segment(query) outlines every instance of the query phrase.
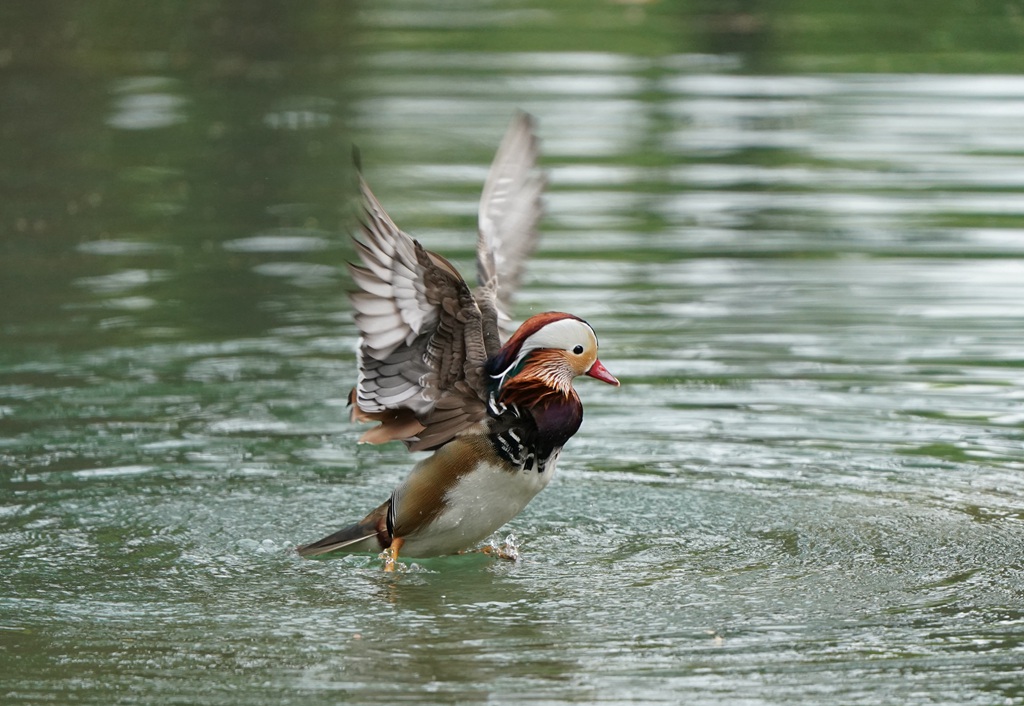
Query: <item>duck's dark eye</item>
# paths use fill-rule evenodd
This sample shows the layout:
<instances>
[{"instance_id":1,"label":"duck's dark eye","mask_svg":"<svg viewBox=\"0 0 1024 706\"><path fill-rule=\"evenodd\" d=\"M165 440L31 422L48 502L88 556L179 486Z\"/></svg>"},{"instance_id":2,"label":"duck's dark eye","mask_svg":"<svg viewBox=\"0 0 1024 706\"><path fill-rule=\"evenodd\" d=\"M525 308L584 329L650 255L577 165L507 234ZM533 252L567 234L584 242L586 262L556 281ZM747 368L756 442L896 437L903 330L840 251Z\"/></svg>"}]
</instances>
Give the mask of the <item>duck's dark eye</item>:
<instances>
[{"instance_id":1,"label":"duck's dark eye","mask_svg":"<svg viewBox=\"0 0 1024 706\"><path fill-rule=\"evenodd\" d=\"M576 345L573 349L573 353L577 355L579 355L583 353L585 348L581 345Z\"/></svg>"}]
</instances>

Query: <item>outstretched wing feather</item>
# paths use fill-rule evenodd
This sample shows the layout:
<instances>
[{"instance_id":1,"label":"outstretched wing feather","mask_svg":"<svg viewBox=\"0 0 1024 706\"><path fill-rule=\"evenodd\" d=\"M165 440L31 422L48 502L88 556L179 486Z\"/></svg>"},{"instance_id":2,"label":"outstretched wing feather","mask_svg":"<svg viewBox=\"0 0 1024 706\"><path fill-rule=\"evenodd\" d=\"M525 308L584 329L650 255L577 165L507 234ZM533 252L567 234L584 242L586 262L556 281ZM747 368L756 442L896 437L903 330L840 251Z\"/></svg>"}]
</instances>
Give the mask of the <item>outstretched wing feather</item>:
<instances>
[{"instance_id":1,"label":"outstretched wing feather","mask_svg":"<svg viewBox=\"0 0 1024 706\"><path fill-rule=\"evenodd\" d=\"M477 253L478 298L489 300L480 304L485 311L493 308L500 327L507 332L511 321L511 301L521 282L526 261L535 249L538 239L538 225L542 212L542 196L547 182L537 166L539 151L534 119L527 113L519 112L514 117L503 139L490 168L481 199L478 220L479 231Z\"/></svg>"},{"instance_id":2,"label":"outstretched wing feather","mask_svg":"<svg viewBox=\"0 0 1024 706\"><path fill-rule=\"evenodd\" d=\"M362 264L349 267L358 290L350 296L359 333L359 379L355 389L353 417L360 419L378 419L383 425L368 435L376 443L400 437L412 450L439 446L485 416L482 370L486 357L480 310L466 283L448 261L427 250L395 225L360 176L363 213L361 236L356 246ZM419 422L419 432L410 424L409 413Z\"/></svg>"}]
</instances>

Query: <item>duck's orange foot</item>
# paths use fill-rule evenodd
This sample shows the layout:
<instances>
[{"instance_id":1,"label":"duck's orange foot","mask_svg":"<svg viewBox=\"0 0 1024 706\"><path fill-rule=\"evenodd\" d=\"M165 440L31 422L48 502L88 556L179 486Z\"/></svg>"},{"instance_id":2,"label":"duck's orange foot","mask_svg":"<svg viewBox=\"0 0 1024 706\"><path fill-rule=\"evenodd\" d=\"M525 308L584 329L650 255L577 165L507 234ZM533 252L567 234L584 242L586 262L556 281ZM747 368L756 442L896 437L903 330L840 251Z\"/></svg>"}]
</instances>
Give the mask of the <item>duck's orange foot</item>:
<instances>
[{"instance_id":1,"label":"duck's orange foot","mask_svg":"<svg viewBox=\"0 0 1024 706\"><path fill-rule=\"evenodd\" d=\"M384 561L384 572L394 572L396 568L399 551L404 541L402 538L394 538L390 546L382 552L380 556Z\"/></svg>"}]
</instances>

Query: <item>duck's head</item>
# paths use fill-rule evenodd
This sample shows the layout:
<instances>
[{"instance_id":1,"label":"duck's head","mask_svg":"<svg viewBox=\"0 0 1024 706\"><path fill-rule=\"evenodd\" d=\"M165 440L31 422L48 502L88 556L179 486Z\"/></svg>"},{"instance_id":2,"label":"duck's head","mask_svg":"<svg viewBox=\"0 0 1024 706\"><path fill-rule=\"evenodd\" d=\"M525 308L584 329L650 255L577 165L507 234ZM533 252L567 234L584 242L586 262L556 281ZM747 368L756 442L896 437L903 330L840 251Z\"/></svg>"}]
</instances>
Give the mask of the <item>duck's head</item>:
<instances>
[{"instance_id":1,"label":"duck's head","mask_svg":"<svg viewBox=\"0 0 1024 706\"><path fill-rule=\"evenodd\" d=\"M573 315L559 312L546 312L527 319L489 362L487 370L499 389L512 378L524 378L543 383L566 394L570 392L573 379L580 375L586 375L618 387L620 383L598 359L598 341L593 328L585 321Z\"/></svg>"}]
</instances>

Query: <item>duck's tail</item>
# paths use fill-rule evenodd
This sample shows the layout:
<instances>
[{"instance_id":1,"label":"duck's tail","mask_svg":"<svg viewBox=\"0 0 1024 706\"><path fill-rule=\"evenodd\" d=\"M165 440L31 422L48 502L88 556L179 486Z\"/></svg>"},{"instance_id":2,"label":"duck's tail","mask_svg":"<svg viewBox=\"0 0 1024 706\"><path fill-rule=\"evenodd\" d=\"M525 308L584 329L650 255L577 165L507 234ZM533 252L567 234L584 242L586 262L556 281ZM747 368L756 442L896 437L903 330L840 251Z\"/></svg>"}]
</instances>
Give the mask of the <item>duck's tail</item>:
<instances>
[{"instance_id":1,"label":"duck's tail","mask_svg":"<svg viewBox=\"0 0 1024 706\"><path fill-rule=\"evenodd\" d=\"M312 543L298 547L297 552L304 557L311 557L342 550L347 552L378 551L387 547L391 542L386 520L390 500L378 508L361 521L336 532Z\"/></svg>"}]
</instances>

